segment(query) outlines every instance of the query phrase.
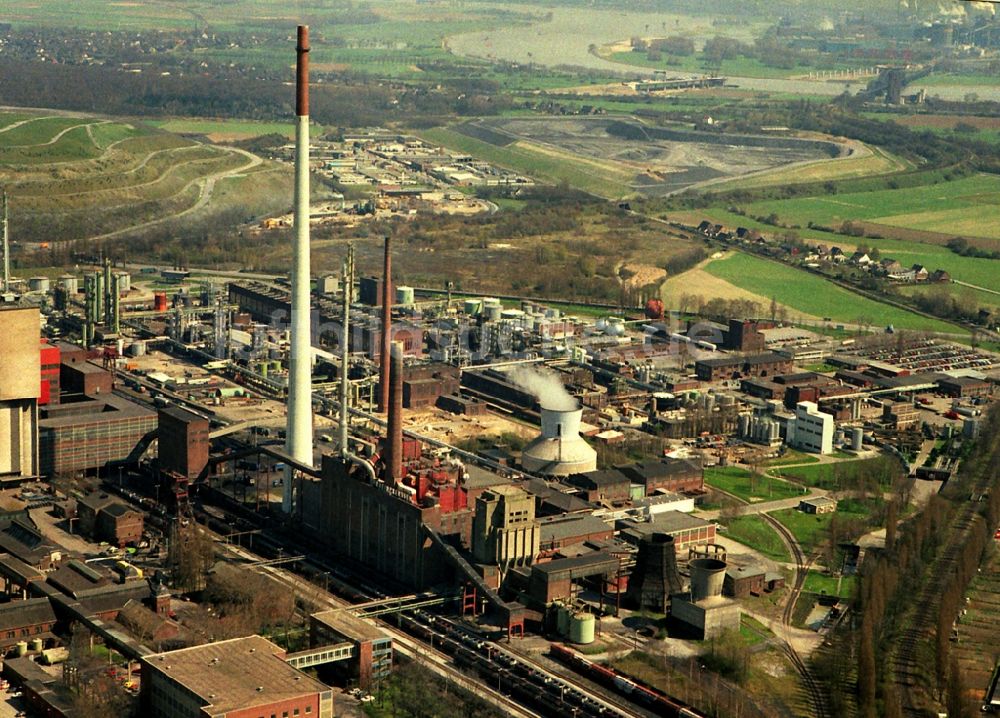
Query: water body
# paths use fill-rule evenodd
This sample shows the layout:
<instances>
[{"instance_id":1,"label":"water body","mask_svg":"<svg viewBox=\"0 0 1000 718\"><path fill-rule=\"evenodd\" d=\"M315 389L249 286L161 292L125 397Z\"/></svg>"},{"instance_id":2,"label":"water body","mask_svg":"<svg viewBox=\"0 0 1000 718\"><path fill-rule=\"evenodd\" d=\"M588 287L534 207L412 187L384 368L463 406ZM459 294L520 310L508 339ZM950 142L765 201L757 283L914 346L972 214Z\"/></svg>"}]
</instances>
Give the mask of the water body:
<instances>
[{"instance_id":1,"label":"water body","mask_svg":"<svg viewBox=\"0 0 1000 718\"><path fill-rule=\"evenodd\" d=\"M636 36L670 35L679 34L692 37L697 45L718 34L750 41L766 27L766 23L713 26L712 19L664 13L635 13L593 9L553 8L551 21L534 24L460 34L447 39L450 50L459 55L549 66L568 65L597 69L634 78L654 74L652 69L625 65L603 59L589 52L590 45L599 46ZM823 82L803 80L728 77L729 83L747 89L774 92L835 96L847 91L852 93L864 88L864 83ZM929 95L948 100L961 100L973 91L980 99L1000 101L1000 78L995 86L940 85L927 88ZM922 86L917 82L907 88L907 93L915 93Z\"/></svg>"}]
</instances>

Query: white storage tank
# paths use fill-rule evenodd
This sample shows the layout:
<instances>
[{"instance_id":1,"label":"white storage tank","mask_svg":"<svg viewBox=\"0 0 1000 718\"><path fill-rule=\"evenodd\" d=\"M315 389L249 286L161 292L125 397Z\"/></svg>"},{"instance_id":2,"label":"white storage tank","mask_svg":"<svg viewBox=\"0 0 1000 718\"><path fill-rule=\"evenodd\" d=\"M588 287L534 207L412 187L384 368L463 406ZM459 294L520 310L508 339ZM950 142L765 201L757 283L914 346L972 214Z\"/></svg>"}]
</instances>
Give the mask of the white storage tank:
<instances>
[{"instance_id":1,"label":"white storage tank","mask_svg":"<svg viewBox=\"0 0 1000 718\"><path fill-rule=\"evenodd\" d=\"M399 285L396 289L396 303L408 307L414 306L415 301L415 295L413 287Z\"/></svg>"},{"instance_id":2,"label":"white storage tank","mask_svg":"<svg viewBox=\"0 0 1000 718\"><path fill-rule=\"evenodd\" d=\"M28 282L29 290L33 292L47 292L50 288L50 281L47 277L41 276L29 278Z\"/></svg>"},{"instance_id":3,"label":"white storage tank","mask_svg":"<svg viewBox=\"0 0 1000 718\"><path fill-rule=\"evenodd\" d=\"M75 296L79 291L79 282L77 277L71 274L65 274L60 277L59 281L61 286L70 297Z\"/></svg>"}]
</instances>

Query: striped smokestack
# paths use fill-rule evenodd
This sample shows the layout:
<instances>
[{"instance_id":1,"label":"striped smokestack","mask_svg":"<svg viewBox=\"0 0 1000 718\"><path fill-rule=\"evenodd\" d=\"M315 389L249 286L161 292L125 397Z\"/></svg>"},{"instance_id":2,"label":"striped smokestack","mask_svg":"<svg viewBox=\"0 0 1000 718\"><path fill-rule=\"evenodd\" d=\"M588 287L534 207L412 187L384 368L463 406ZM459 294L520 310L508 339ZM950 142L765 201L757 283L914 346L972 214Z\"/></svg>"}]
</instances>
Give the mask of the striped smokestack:
<instances>
[{"instance_id":1,"label":"striped smokestack","mask_svg":"<svg viewBox=\"0 0 1000 718\"><path fill-rule=\"evenodd\" d=\"M297 462L309 466L313 465L313 441L311 367L312 361L310 318L310 236L309 183L308 26L298 26L296 93L296 142L294 215L295 237L292 274L292 299L290 323L290 360L288 380L287 451ZM292 468L288 467L284 483L282 507L286 514L291 514L293 506Z\"/></svg>"},{"instance_id":2,"label":"striped smokestack","mask_svg":"<svg viewBox=\"0 0 1000 718\"><path fill-rule=\"evenodd\" d=\"M384 260L382 290L382 332L380 350L380 391L379 410L383 412L388 411L390 396L390 381L389 377L391 330L392 284L391 257L391 238L387 235L384 242Z\"/></svg>"}]
</instances>

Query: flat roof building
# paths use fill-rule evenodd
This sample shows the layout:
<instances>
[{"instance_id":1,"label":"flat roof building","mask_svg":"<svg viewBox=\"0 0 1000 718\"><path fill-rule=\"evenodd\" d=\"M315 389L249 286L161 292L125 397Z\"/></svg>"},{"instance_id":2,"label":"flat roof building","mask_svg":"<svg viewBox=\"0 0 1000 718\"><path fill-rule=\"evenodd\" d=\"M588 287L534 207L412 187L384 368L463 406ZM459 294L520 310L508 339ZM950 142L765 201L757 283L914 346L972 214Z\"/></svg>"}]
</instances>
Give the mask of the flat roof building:
<instances>
[{"instance_id":1,"label":"flat roof building","mask_svg":"<svg viewBox=\"0 0 1000 718\"><path fill-rule=\"evenodd\" d=\"M0 307L0 370L0 477L21 479L39 475L38 422L38 401L41 395L40 318L38 309L31 307Z\"/></svg>"},{"instance_id":2,"label":"flat roof building","mask_svg":"<svg viewBox=\"0 0 1000 718\"><path fill-rule=\"evenodd\" d=\"M813 402L801 401L796 406L794 418L789 421L787 443L794 448L815 453L828 454L833 451L833 437L835 426L835 421L832 415L819 411L818 405Z\"/></svg>"},{"instance_id":3,"label":"flat roof building","mask_svg":"<svg viewBox=\"0 0 1000 718\"><path fill-rule=\"evenodd\" d=\"M327 686L284 662L285 651L265 638L254 635L149 656L142 659L141 714L150 718L256 718L269 715L307 718L333 718L332 692Z\"/></svg>"}]
</instances>

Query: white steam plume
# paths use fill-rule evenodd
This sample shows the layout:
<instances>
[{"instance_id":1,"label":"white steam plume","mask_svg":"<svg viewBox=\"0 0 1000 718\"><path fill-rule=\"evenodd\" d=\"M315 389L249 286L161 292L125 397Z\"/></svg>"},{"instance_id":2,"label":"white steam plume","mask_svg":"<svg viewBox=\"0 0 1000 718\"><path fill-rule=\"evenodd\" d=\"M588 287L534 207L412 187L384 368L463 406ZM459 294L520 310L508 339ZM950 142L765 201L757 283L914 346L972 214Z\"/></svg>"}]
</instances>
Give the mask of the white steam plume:
<instances>
[{"instance_id":1,"label":"white steam plume","mask_svg":"<svg viewBox=\"0 0 1000 718\"><path fill-rule=\"evenodd\" d=\"M517 367L509 373L510 380L518 386L534 395L538 400L542 408L554 411L573 411L579 408L577 400L567 391L564 385L556 375L550 371L544 371L531 367Z\"/></svg>"}]
</instances>

